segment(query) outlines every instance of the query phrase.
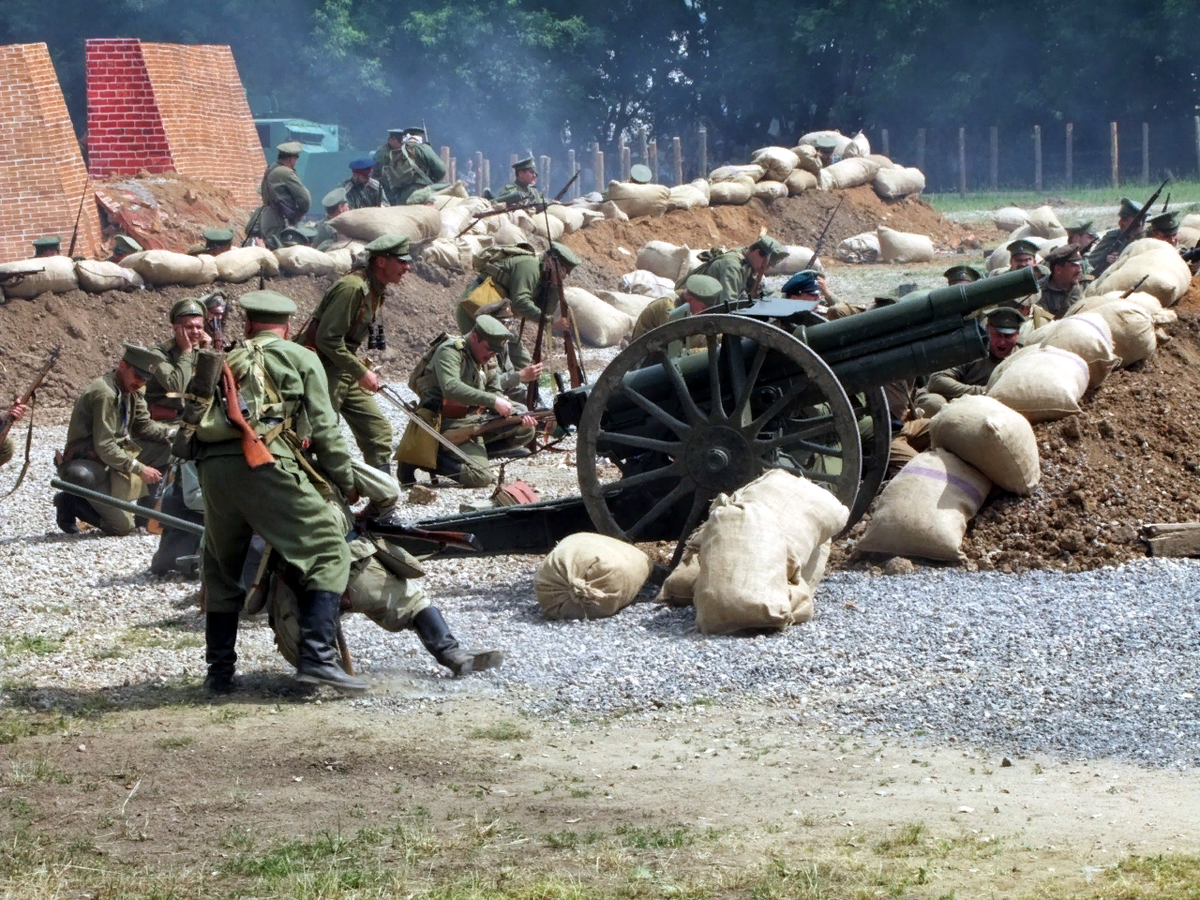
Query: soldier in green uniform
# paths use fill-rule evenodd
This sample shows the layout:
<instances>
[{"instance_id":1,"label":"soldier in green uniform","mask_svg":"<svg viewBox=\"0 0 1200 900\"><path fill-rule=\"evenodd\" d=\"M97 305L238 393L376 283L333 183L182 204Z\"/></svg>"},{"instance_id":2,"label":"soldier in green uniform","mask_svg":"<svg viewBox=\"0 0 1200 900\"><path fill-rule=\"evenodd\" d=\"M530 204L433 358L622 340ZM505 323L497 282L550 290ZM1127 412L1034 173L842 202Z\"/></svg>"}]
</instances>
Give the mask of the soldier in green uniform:
<instances>
[{"instance_id":1,"label":"soldier in green uniform","mask_svg":"<svg viewBox=\"0 0 1200 900\"><path fill-rule=\"evenodd\" d=\"M139 243L132 238L126 235L118 235L114 240L113 251L109 259L110 262L119 263L127 256L134 253L141 252L143 249Z\"/></svg>"},{"instance_id":2,"label":"soldier in green uniform","mask_svg":"<svg viewBox=\"0 0 1200 900\"><path fill-rule=\"evenodd\" d=\"M0 446L0 467L11 461L15 453L15 445L11 433L6 435ZM3 420L14 424L22 420L28 410L27 406L18 402L13 402Z\"/></svg>"},{"instance_id":3,"label":"soldier in green uniform","mask_svg":"<svg viewBox=\"0 0 1200 900\"><path fill-rule=\"evenodd\" d=\"M421 429L410 423L396 453L401 484L413 483L417 467L451 476L463 487L484 487L494 480L486 467L489 454L518 455L535 437L536 419L525 414L525 407L508 399L502 392L494 356L508 345L512 335L502 323L490 315L480 314L466 336L457 338L443 337L411 375L410 384L418 395L422 417L440 431L483 424L492 418L488 410L502 417L522 415L520 422L468 440L460 445L460 449L479 465L469 468L436 444L436 461L425 457L421 447Z\"/></svg>"},{"instance_id":4,"label":"soldier in green uniform","mask_svg":"<svg viewBox=\"0 0 1200 900\"><path fill-rule=\"evenodd\" d=\"M949 268L943 274L947 281L948 286L953 286L961 284L968 284L979 280L983 277L979 271L968 265L957 265Z\"/></svg>"},{"instance_id":5,"label":"soldier in green uniform","mask_svg":"<svg viewBox=\"0 0 1200 900\"><path fill-rule=\"evenodd\" d=\"M1174 247L1178 246L1179 219L1176 212L1170 211L1151 218L1148 222L1148 230L1147 237L1162 241Z\"/></svg>"},{"instance_id":6,"label":"soldier in green uniform","mask_svg":"<svg viewBox=\"0 0 1200 900\"><path fill-rule=\"evenodd\" d=\"M1073 221L1064 225L1067 232L1069 244L1078 248L1082 257L1081 266L1084 276L1091 274L1091 268L1086 257L1099 238L1095 232L1093 221Z\"/></svg>"},{"instance_id":7,"label":"soldier in green uniform","mask_svg":"<svg viewBox=\"0 0 1200 900\"><path fill-rule=\"evenodd\" d=\"M202 234L205 243L193 246L187 251L189 255L198 255L203 254L215 256L225 252L231 249L234 235L230 229L205 229Z\"/></svg>"},{"instance_id":8,"label":"soldier in green uniform","mask_svg":"<svg viewBox=\"0 0 1200 900\"><path fill-rule=\"evenodd\" d=\"M514 181L504 186L497 195L492 198L493 202L512 205L534 202L542 203L546 201L544 194L536 188L538 175L533 157L528 157L513 164L514 174Z\"/></svg>"},{"instance_id":9,"label":"soldier in green uniform","mask_svg":"<svg viewBox=\"0 0 1200 900\"><path fill-rule=\"evenodd\" d=\"M769 236L763 235L747 247L734 249L718 253L708 252L708 258L701 254L702 262L675 286L681 288L688 277L695 274L703 274L714 278L722 284L720 303L733 302L743 298L754 300L763 296L762 281L769 267L778 263L787 257L787 251L779 242Z\"/></svg>"},{"instance_id":10,"label":"soldier in green uniform","mask_svg":"<svg viewBox=\"0 0 1200 900\"><path fill-rule=\"evenodd\" d=\"M1028 320L1018 310L1006 306L991 308L983 314L988 336L988 355L983 359L936 372L931 375L926 393L938 395L946 401L952 400L962 396L986 394L987 383L996 367L1013 352L1016 346L1020 329ZM927 409L922 397L918 396L917 405Z\"/></svg>"},{"instance_id":11,"label":"soldier in green uniform","mask_svg":"<svg viewBox=\"0 0 1200 900\"><path fill-rule=\"evenodd\" d=\"M366 270L352 272L336 281L326 292L298 340L317 352L326 371L331 407L345 419L368 465L389 472L392 449L392 431L372 396L380 387L379 377L356 354L377 325L388 285L399 283L412 264L408 237L397 235L384 235L367 245L368 259Z\"/></svg>"},{"instance_id":12,"label":"soldier in green uniform","mask_svg":"<svg viewBox=\"0 0 1200 900\"><path fill-rule=\"evenodd\" d=\"M34 258L41 258L61 255L61 239L56 236L49 236L36 239L31 243L34 250Z\"/></svg>"},{"instance_id":13,"label":"soldier in green uniform","mask_svg":"<svg viewBox=\"0 0 1200 900\"><path fill-rule=\"evenodd\" d=\"M338 187L327 193L322 199L322 205L325 211L326 218L317 225L311 244L318 249L325 250L342 241L342 237L330 223L332 219L351 208L348 203L347 192L344 187Z\"/></svg>"},{"instance_id":14,"label":"soldier in green uniform","mask_svg":"<svg viewBox=\"0 0 1200 900\"><path fill-rule=\"evenodd\" d=\"M1103 265L1108 265L1114 262L1119 252L1116 246L1123 231L1133 223L1140 212L1140 207L1128 198L1121 198L1119 207L1117 227L1105 232L1087 255L1087 259L1090 271L1095 271ZM1135 232L1130 239L1137 239L1142 236L1140 232Z\"/></svg>"},{"instance_id":15,"label":"soldier in green uniform","mask_svg":"<svg viewBox=\"0 0 1200 900\"><path fill-rule=\"evenodd\" d=\"M827 136L823 136L816 139L814 146L819 155L822 167L826 167L841 160L836 154L837 143L834 138Z\"/></svg>"},{"instance_id":16,"label":"soldier in green uniform","mask_svg":"<svg viewBox=\"0 0 1200 900\"><path fill-rule=\"evenodd\" d=\"M1068 309L1083 297L1084 289L1081 283L1083 257L1078 247L1068 244L1051 250L1045 257L1045 264L1050 270L1050 274L1039 281L1038 285L1041 292L1039 305L1057 319L1061 319Z\"/></svg>"},{"instance_id":17,"label":"soldier in green uniform","mask_svg":"<svg viewBox=\"0 0 1200 900\"><path fill-rule=\"evenodd\" d=\"M176 420L183 408L183 395L192 377L198 350L212 345L212 339L205 329L205 307L193 298L177 301L171 308L169 315L174 336L149 348L156 359L145 387L144 397L150 417L156 421L169 422ZM138 458L142 464L164 471L170 459L170 450L157 441L137 441L142 450Z\"/></svg>"},{"instance_id":18,"label":"soldier in green uniform","mask_svg":"<svg viewBox=\"0 0 1200 900\"><path fill-rule=\"evenodd\" d=\"M389 203L381 183L372 176L375 163L371 157L361 157L350 162L351 176L343 184L349 209L356 209L372 207L388 207Z\"/></svg>"},{"instance_id":19,"label":"soldier in green uniform","mask_svg":"<svg viewBox=\"0 0 1200 900\"><path fill-rule=\"evenodd\" d=\"M298 142L287 142L277 146L277 161L265 171L260 187L263 204L252 216L247 226L247 235L260 237L269 249L276 249L280 246L279 234L284 228L297 225L309 210L311 203L311 195L294 170L304 146Z\"/></svg>"},{"instance_id":20,"label":"soldier in green uniform","mask_svg":"<svg viewBox=\"0 0 1200 900\"><path fill-rule=\"evenodd\" d=\"M646 306L634 324L631 340L636 340L646 333L668 322L707 312L720 298L722 291L721 283L708 275L692 275L687 278L677 297L661 297ZM683 347L673 344L668 347L668 356L679 356Z\"/></svg>"},{"instance_id":21,"label":"soldier in green uniform","mask_svg":"<svg viewBox=\"0 0 1200 900\"><path fill-rule=\"evenodd\" d=\"M423 128L390 129L387 143L375 152L374 161L386 197L391 205L420 204L428 202L432 194L447 187L443 180L448 172L441 158L425 141L425 132Z\"/></svg>"},{"instance_id":22,"label":"soldier in green uniform","mask_svg":"<svg viewBox=\"0 0 1200 900\"><path fill-rule=\"evenodd\" d=\"M59 477L68 482L99 491L122 501L135 501L145 492L145 485L157 484L163 476L159 470L138 461L140 449L136 441L154 441L167 446L174 431L170 424L155 421L149 416L142 390L161 358L146 348L126 343L123 356L116 369L93 381L75 401L69 422L65 448L56 459ZM135 526L132 514L101 505L93 506L90 502L66 493L58 493L54 498L57 525L67 534L79 533L75 520L82 520L103 530L107 534L121 536L131 533Z\"/></svg>"},{"instance_id":23,"label":"soldier in green uniform","mask_svg":"<svg viewBox=\"0 0 1200 900\"><path fill-rule=\"evenodd\" d=\"M461 334L465 334L472 329L476 315L485 310L492 316L510 314L515 317L533 324L535 332L543 310L551 314L559 301L553 290L549 270L550 265L558 266L559 278L566 278L583 260L572 250L560 242L551 242L550 249L539 255L529 247L487 256L486 261L475 263L481 274L467 286L455 311L456 321ZM532 361L532 355L522 344L519 336L510 336L506 359L516 371L524 370ZM556 331L567 331L570 326L564 318L559 317L551 325Z\"/></svg>"},{"instance_id":24,"label":"soldier in green uniform","mask_svg":"<svg viewBox=\"0 0 1200 900\"><path fill-rule=\"evenodd\" d=\"M204 330L211 338L217 350L224 350L224 329L227 312L227 299L223 290L218 289L202 296L198 301L204 308Z\"/></svg>"},{"instance_id":25,"label":"soldier in green uniform","mask_svg":"<svg viewBox=\"0 0 1200 900\"><path fill-rule=\"evenodd\" d=\"M262 437L275 462L251 469L244 455L240 432L226 421L221 402L214 401L196 429L192 441L202 491L206 528L202 550L201 576L206 595L206 689L221 694L232 692L238 617L246 594L241 572L255 532L298 572L304 589L299 599L300 638L296 677L303 683L328 684L342 690L365 691L366 683L343 672L337 663L336 639L341 597L347 586L351 559L345 532L321 496L299 454L300 441L293 424L303 420L322 477L352 502L356 501L350 456L329 403L325 374L314 356L287 339L294 301L270 290L245 293L238 301L246 316L246 339L226 357L248 411L246 422Z\"/></svg>"}]
</instances>

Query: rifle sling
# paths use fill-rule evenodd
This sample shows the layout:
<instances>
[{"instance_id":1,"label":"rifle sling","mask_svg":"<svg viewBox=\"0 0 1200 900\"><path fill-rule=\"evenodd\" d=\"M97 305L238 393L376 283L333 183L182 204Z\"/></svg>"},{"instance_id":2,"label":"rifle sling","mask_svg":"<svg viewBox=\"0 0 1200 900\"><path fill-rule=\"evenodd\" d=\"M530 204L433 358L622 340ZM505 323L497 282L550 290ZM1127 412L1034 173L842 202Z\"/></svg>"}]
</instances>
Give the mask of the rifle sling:
<instances>
[{"instance_id":1,"label":"rifle sling","mask_svg":"<svg viewBox=\"0 0 1200 900\"><path fill-rule=\"evenodd\" d=\"M10 490L2 496L0 496L0 500L6 499L18 490L22 483L30 467L31 461L31 451L33 427L34 410L35 404L31 402L29 412L29 419L24 450L24 461L16 482Z\"/></svg>"}]
</instances>

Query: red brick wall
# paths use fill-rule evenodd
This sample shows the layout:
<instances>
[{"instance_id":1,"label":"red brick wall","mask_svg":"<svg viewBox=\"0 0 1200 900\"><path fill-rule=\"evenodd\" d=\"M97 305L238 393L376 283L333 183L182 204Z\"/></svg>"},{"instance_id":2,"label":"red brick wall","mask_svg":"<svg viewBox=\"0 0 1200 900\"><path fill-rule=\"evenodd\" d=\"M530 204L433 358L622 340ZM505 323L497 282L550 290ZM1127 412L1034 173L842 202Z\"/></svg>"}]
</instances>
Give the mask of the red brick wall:
<instances>
[{"instance_id":1,"label":"red brick wall","mask_svg":"<svg viewBox=\"0 0 1200 900\"><path fill-rule=\"evenodd\" d=\"M135 39L87 40L89 158L95 175L132 174L143 168L153 171L173 170L230 189L240 206L258 206L257 188L264 168L263 155L233 55L228 46L141 43Z\"/></svg>"},{"instance_id":2,"label":"red brick wall","mask_svg":"<svg viewBox=\"0 0 1200 900\"><path fill-rule=\"evenodd\" d=\"M0 261L16 260L32 256L31 240L44 235L59 235L66 253L87 177L81 154L46 44L41 43L0 46L0 157L0 196L5 198L4 216L0 216ZM84 203L75 254L91 256L100 251L100 231L96 204L90 200Z\"/></svg>"}]
</instances>

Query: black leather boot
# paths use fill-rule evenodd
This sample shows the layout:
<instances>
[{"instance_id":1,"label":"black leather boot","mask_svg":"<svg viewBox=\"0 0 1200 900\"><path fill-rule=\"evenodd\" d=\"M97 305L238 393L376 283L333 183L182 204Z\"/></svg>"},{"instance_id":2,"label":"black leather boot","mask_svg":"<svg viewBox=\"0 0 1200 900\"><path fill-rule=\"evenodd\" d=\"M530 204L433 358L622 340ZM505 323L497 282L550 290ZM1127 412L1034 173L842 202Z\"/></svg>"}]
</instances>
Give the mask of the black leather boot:
<instances>
[{"instance_id":1,"label":"black leather boot","mask_svg":"<svg viewBox=\"0 0 1200 900\"><path fill-rule=\"evenodd\" d=\"M60 530L68 534L79 534L79 529L76 523L77 518L76 513L75 496L63 492L54 494L53 501L56 511L56 523Z\"/></svg>"},{"instance_id":2,"label":"black leather boot","mask_svg":"<svg viewBox=\"0 0 1200 900\"><path fill-rule=\"evenodd\" d=\"M452 671L456 677L474 672L497 667L504 661L503 651L491 650L478 651L463 649L450 631L438 607L429 606L413 617L413 625L422 643L438 662Z\"/></svg>"},{"instance_id":3,"label":"black leather boot","mask_svg":"<svg viewBox=\"0 0 1200 900\"><path fill-rule=\"evenodd\" d=\"M326 684L344 691L363 692L370 687L366 682L346 673L339 664L339 654L337 648L337 628L340 611L340 595L327 591L307 591L299 599L300 625L300 639L297 680L309 684Z\"/></svg>"},{"instance_id":4,"label":"black leather boot","mask_svg":"<svg viewBox=\"0 0 1200 900\"><path fill-rule=\"evenodd\" d=\"M412 464L401 462L398 465L398 481L402 487L407 487L415 484L417 467Z\"/></svg>"},{"instance_id":5,"label":"black leather boot","mask_svg":"<svg viewBox=\"0 0 1200 900\"><path fill-rule=\"evenodd\" d=\"M205 634L207 673L204 683L205 690L212 694L225 695L232 693L234 689L233 679L237 657L235 649L238 626L239 613L221 613L207 612L205 618Z\"/></svg>"}]
</instances>

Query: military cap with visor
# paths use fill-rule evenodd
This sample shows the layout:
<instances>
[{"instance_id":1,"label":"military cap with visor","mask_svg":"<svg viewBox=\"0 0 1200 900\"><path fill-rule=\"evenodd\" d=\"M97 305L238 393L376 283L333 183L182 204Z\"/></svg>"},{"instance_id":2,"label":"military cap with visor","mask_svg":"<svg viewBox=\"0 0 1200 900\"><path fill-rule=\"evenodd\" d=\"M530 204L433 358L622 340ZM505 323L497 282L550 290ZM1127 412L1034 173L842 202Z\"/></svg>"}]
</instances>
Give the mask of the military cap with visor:
<instances>
[{"instance_id":1,"label":"military cap with visor","mask_svg":"<svg viewBox=\"0 0 1200 900\"><path fill-rule=\"evenodd\" d=\"M45 236L32 241L32 245L37 251L52 249L58 251L61 247L61 238L54 236Z\"/></svg>"},{"instance_id":2,"label":"military cap with visor","mask_svg":"<svg viewBox=\"0 0 1200 900\"><path fill-rule=\"evenodd\" d=\"M275 291L261 290L243 294L237 301L248 321L270 324L287 324L297 308L293 300Z\"/></svg>"},{"instance_id":3,"label":"military cap with visor","mask_svg":"<svg viewBox=\"0 0 1200 900\"><path fill-rule=\"evenodd\" d=\"M137 241L126 235L118 235L114 241L113 252L127 255L132 253L141 252L143 249Z\"/></svg>"},{"instance_id":4,"label":"military cap with visor","mask_svg":"<svg viewBox=\"0 0 1200 900\"><path fill-rule=\"evenodd\" d=\"M1019 333L1020 328L1029 320L1017 309L1006 306L992 308L984 312L983 317L987 325L993 328L1000 333L1008 335Z\"/></svg>"},{"instance_id":5,"label":"military cap with visor","mask_svg":"<svg viewBox=\"0 0 1200 900\"><path fill-rule=\"evenodd\" d=\"M214 245L229 244L233 241L234 235L232 231L227 229L207 229L203 232L203 236L207 244Z\"/></svg>"},{"instance_id":6,"label":"military cap with visor","mask_svg":"<svg viewBox=\"0 0 1200 900\"><path fill-rule=\"evenodd\" d=\"M1177 212L1169 211L1149 219L1149 226L1155 231L1169 236L1177 234L1180 226Z\"/></svg>"},{"instance_id":7,"label":"military cap with visor","mask_svg":"<svg viewBox=\"0 0 1200 900\"><path fill-rule=\"evenodd\" d=\"M1009 243L1006 247L1011 256L1025 254L1035 256L1039 253L1039 246L1025 239L1018 239Z\"/></svg>"},{"instance_id":8,"label":"military cap with visor","mask_svg":"<svg viewBox=\"0 0 1200 900\"><path fill-rule=\"evenodd\" d=\"M806 270L792 275L781 289L783 296L789 297L799 294L820 294L820 288L818 278L818 273L813 270Z\"/></svg>"},{"instance_id":9,"label":"military cap with visor","mask_svg":"<svg viewBox=\"0 0 1200 900\"><path fill-rule=\"evenodd\" d=\"M483 314L478 316L471 331L482 339L494 350L498 351L504 348L513 337L506 326L496 318L490 315Z\"/></svg>"},{"instance_id":10,"label":"military cap with visor","mask_svg":"<svg viewBox=\"0 0 1200 900\"><path fill-rule=\"evenodd\" d=\"M209 310L216 309L224 309L228 303L224 291L216 290L199 297L197 301Z\"/></svg>"},{"instance_id":11,"label":"military cap with visor","mask_svg":"<svg viewBox=\"0 0 1200 900\"><path fill-rule=\"evenodd\" d=\"M517 161L512 166L514 172L518 172L528 170L532 171L536 173L537 171L534 157L531 156Z\"/></svg>"},{"instance_id":12,"label":"military cap with visor","mask_svg":"<svg viewBox=\"0 0 1200 900\"><path fill-rule=\"evenodd\" d=\"M1137 216L1141 212L1141 207L1128 198L1120 198L1119 205L1118 218L1132 218Z\"/></svg>"},{"instance_id":13,"label":"military cap with visor","mask_svg":"<svg viewBox=\"0 0 1200 900\"><path fill-rule=\"evenodd\" d=\"M836 139L830 136L820 136L814 142L814 146L822 152L831 153L836 150L837 144Z\"/></svg>"},{"instance_id":14,"label":"military cap with visor","mask_svg":"<svg viewBox=\"0 0 1200 900\"><path fill-rule=\"evenodd\" d=\"M1044 262L1045 266L1052 270L1055 265L1065 263L1082 263L1083 257L1079 247L1074 245L1069 244L1055 248L1047 253L1044 258Z\"/></svg>"},{"instance_id":15,"label":"military cap with visor","mask_svg":"<svg viewBox=\"0 0 1200 900\"><path fill-rule=\"evenodd\" d=\"M304 150L303 144L297 141L292 141L279 144L276 149L279 156L299 156Z\"/></svg>"},{"instance_id":16,"label":"military cap with visor","mask_svg":"<svg viewBox=\"0 0 1200 900\"><path fill-rule=\"evenodd\" d=\"M337 187L327 193L322 199L322 206L327 210L334 210L348 199L345 188L341 187Z\"/></svg>"},{"instance_id":17,"label":"military cap with visor","mask_svg":"<svg viewBox=\"0 0 1200 900\"><path fill-rule=\"evenodd\" d=\"M361 171L372 170L375 165L373 157L361 157L350 161L349 168L353 171Z\"/></svg>"},{"instance_id":18,"label":"military cap with visor","mask_svg":"<svg viewBox=\"0 0 1200 900\"><path fill-rule=\"evenodd\" d=\"M370 256L389 256L405 261L412 262L410 240L406 235L394 234L385 234L367 244L365 248Z\"/></svg>"},{"instance_id":19,"label":"military cap with visor","mask_svg":"<svg viewBox=\"0 0 1200 900\"><path fill-rule=\"evenodd\" d=\"M191 298L186 298L178 301L172 305L169 315L170 321L173 323L186 316L205 316L205 308L198 300Z\"/></svg>"},{"instance_id":20,"label":"military cap with visor","mask_svg":"<svg viewBox=\"0 0 1200 900\"><path fill-rule=\"evenodd\" d=\"M135 344L125 343L122 360L133 368L140 377L147 380L151 377L153 370L162 360L150 350Z\"/></svg>"},{"instance_id":21,"label":"military cap with visor","mask_svg":"<svg viewBox=\"0 0 1200 900\"><path fill-rule=\"evenodd\" d=\"M756 250L765 255L769 259L769 264L774 265L780 262L787 257L788 253L785 247L773 238L767 235L763 235L747 247L747 251Z\"/></svg>"},{"instance_id":22,"label":"military cap with visor","mask_svg":"<svg viewBox=\"0 0 1200 900\"><path fill-rule=\"evenodd\" d=\"M693 274L688 277L684 284L684 291L704 303L706 307L710 306L718 300L722 293L722 285L717 279L701 274Z\"/></svg>"},{"instance_id":23,"label":"military cap with visor","mask_svg":"<svg viewBox=\"0 0 1200 900\"><path fill-rule=\"evenodd\" d=\"M979 280L983 277L977 270L970 266L966 265L957 265L949 268L942 274L947 280L950 285L963 282L974 282Z\"/></svg>"},{"instance_id":24,"label":"military cap with visor","mask_svg":"<svg viewBox=\"0 0 1200 900\"><path fill-rule=\"evenodd\" d=\"M568 274L576 267L582 263L582 259L569 247L559 242L552 241L550 245L550 250L562 265Z\"/></svg>"},{"instance_id":25,"label":"military cap with visor","mask_svg":"<svg viewBox=\"0 0 1200 900\"><path fill-rule=\"evenodd\" d=\"M653 177L653 173L649 167L643 164L636 164L631 167L630 172L630 181L637 184L646 184L650 183Z\"/></svg>"},{"instance_id":26,"label":"military cap with visor","mask_svg":"<svg viewBox=\"0 0 1200 900\"><path fill-rule=\"evenodd\" d=\"M1090 220L1073 222L1065 225L1064 226L1068 236L1087 235L1095 235L1094 222Z\"/></svg>"}]
</instances>

